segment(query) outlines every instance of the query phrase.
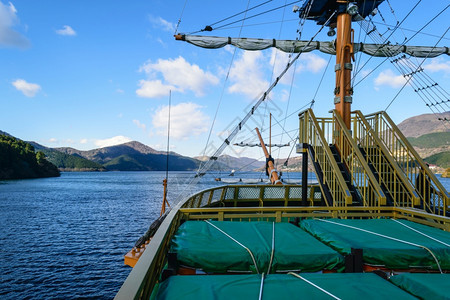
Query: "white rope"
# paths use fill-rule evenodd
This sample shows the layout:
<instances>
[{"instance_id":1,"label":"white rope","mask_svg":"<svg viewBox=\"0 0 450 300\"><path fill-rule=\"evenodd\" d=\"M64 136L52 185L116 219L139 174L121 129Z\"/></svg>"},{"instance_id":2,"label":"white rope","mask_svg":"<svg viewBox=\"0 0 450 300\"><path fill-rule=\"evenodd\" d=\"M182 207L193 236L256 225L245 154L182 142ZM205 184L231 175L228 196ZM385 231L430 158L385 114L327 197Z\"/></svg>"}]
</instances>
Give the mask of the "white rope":
<instances>
[{"instance_id":1,"label":"white rope","mask_svg":"<svg viewBox=\"0 0 450 300\"><path fill-rule=\"evenodd\" d=\"M298 274L291 272L287 273L290 275L292 275L304 281L318 289L323 292L335 299L340 300L342 299L334 295L317 285L306 279Z\"/></svg>"},{"instance_id":2,"label":"white rope","mask_svg":"<svg viewBox=\"0 0 450 300\"><path fill-rule=\"evenodd\" d=\"M212 226L225 235L242 247L246 250L247 250L250 255L252 259L257 272L259 275L259 270L257 264L253 255L253 254L250 249L238 241L221 229L213 224L206 220L204 220L206 223Z\"/></svg>"},{"instance_id":3,"label":"white rope","mask_svg":"<svg viewBox=\"0 0 450 300\"><path fill-rule=\"evenodd\" d=\"M268 268L267 274L270 274L270 271L273 260L275 248L275 222L273 222L272 240L272 245L271 256Z\"/></svg>"},{"instance_id":4,"label":"white rope","mask_svg":"<svg viewBox=\"0 0 450 300\"><path fill-rule=\"evenodd\" d=\"M261 300L263 295L263 291L264 277L264 273L262 273L261 281L260 286L259 296L259 300Z\"/></svg>"},{"instance_id":5,"label":"white rope","mask_svg":"<svg viewBox=\"0 0 450 300\"><path fill-rule=\"evenodd\" d=\"M397 220L393 219L391 219L391 220L396 222L406 227L411 230L416 232L426 237L444 245L448 247L450 247L450 245L433 237L428 235L413 228Z\"/></svg>"},{"instance_id":6,"label":"white rope","mask_svg":"<svg viewBox=\"0 0 450 300\"><path fill-rule=\"evenodd\" d=\"M432 256L434 259L437 265L440 272L441 273L443 273L440 265L438 260L432 251L428 248L422 245L417 244L399 239L381 234L367 230L348 225L334 222L328 220L318 219L316 217L315 221L316 220L333 224L353 229L368 233L388 239L403 243L417 247L427 250Z\"/></svg>"}]
</instances>

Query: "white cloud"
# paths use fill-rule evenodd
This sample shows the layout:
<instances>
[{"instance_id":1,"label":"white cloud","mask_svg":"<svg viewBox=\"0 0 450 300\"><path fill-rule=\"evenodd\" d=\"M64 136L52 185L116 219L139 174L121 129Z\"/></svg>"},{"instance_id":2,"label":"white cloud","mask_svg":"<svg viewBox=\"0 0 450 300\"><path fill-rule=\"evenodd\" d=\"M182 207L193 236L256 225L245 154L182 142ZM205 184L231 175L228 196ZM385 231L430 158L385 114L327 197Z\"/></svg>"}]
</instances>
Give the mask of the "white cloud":
<instances>
[{"instance_id":1,"label":"white cloud","mask_svg":"<svg viewBox=\"0 0 450 300\"><path fill-rule=\"evenodd\" d=\"M387 69L387 70L380 72L380 73L374 81L375 85L375 87L383 86L384 85L389 86L395 88L402 87L405 83L406 82L405 78L401 75L395 75L391 69Z\"/></svg>"},{"instance_id":2,"label":"white cloud","mask_svg":"<svg viewBox=\"0 0 450 300\"><path fill-rule=\"evenodd\" d=\"M252 99L256 97L267 89L269 85L268 81L264 79L264 72L260 65L265 65L263 53L254 51L244 51L241 57L236 60L235 61L230 71L229 79L231 83L228 89L228 93L240 93L245 95Z\"/></svg>"},{"instance_id":3,"label":"white cloud","mask_svg":"<svg viewBox=\"0 0 450 300\"><path fill-rule=\"evenodd\" d=\"M302 53L298 59L295 65L291 67L289 71L281 78L280 83L290 85L292 81L293 72L299 73L302 72L308 72L317 73L323 69L327 64L326 60L319 56L313 53ZM270 61L270 65L274 67L274 79L281 74L281 73L286 67L289 62L289 54L281 51L277 49L272 49Z\"/></svg>"},{"instance_id":4,"label":"white cloud","mask_svg":"<svg viewBox=\"0 0 450 300\"><path fill-rule=\"evenodd\" d=\"M289 61L289 54L273 48L269 55L264 55L263 52L244 51L240 57L236 59L231 69L229 77L231 84L227 92L234 93L240 93L245 95L252 99L262 94L268 88L270 83L267 76L269 70L261 66L271 66L270 73L273 69L273 81L285 69ZM289 71L280 79L280 84L290 85L293 77L294 69L296 73L305 72L311 72L316 73L322 70L326 64L326 60L315 54L309 53L304 53L299 58L295 67L291 67Z\"/></svg>"},{"instance_id":5,"label":"white cloud","mask_svg":"<svg viewBox=\"0 0 450 300\"><path fill-rule=\"evenodd\" d=\"M17 10L11 2L7 5L0 2L0 46L8 47L12 47L25 48L29 46L29 42L28 39L18 32L12 29L12 27L20 22L17 16Z\"/></svg>"},{"instance_id":6,"label":"white cloud","mask_svg":"<svg viewBox=\"0 0 450 300\"><path fill-rule=\"evenodd\" d=\"M138 86L139 84L140 88L136 90L136 94L140 97L151 98L160 98L166 96L168 96L170 91L180 91L175 86L169 85L165 85L160 81L162 80L140 80Z\"/></svg>"},{"instance_id":7,"label":"white cloud","mask_svg":"<svg viewBox=\"0 0 450 300\"><path fill-rule=\"evenodd\" d=\"M47 141L50 143L56 143L59 141L55 138L51 138Z\"/></svg>"},{"instance_id":8,"label":"white cloud","mask_svg":"<svg viewBox=\"0 0 450 300\"><path fill-rule=\"evenodd\" d=\"M217 77L211 73L203 70L197 65L188 63L182 56L175 59L170 59L166 60L160 59L155 63L149 61L139 68L149 76L149 80L140 80L139 84L140 88L136 92L138 96L142 97L155 98L167 96L170 90L182 92L190 91L194 92L196 96L204 96L204 91L208 85L216 85L219 81ZM156 77L163 75L164 82Z\"/></svg>"},{"instance_id":9,"label":"white cloud","mask_svg":"<svg viewBox=\"0 0 450 300\"><path fill-rule=\"evenodd\" d=\"M18 90L22 92L25 96L29 97L33 97L38 93L41 88L40 85L33 83L29 83L22 79L18 79L13 82L12 83L13 86Z\"/></svg>"},{"instance_id":10,"label":"white cloud","mask_svg":"<svg viewBox=\"0 0 450 300\"><path fill-rule=\"evenodd\" d=\"M445 61L444 59L440 58L436 58L429 61L431 62L423 66L426 71L433 72L437 72L442 71L446 73L450 73L450 61Z\"/></svg>"},{"instance_id":11,"label":"white cloud","mask_svg":"<svg viewBox=\"0 0 450 300\"><path fill-rule=\"evenodd\" d=\"M116 89L116 92L122 94L124 93L124 90L120 89Z\"/></svg>"},{"instance_id":12,"label":"white cloud","mask_svg":"<svg viewBox=\"0 0 450 300\"><path fill-rule=\"evenodd\" d=\"M88 143L88 139L84 138L85 139L81 139L79 143L82 144L87 144Z\"/></svg>"},{"instance_id":13,"label":"white cloud","mask_svg":"<svg viewBox=\"0 0 450 300\"><path fill-rule=\"evenodd\" d=\"M300 71L309 71L314 73L318 73L319 72L326 66L327 62L326 60L319 56L313 53L303 53L299 58L300 65L299 70Z\"/></svg>"},{"instance_id":14,"label":"white cloud","mask_svg":"<svg viewBox=\"0 0 450 300\"><path fill-rule=\"evenodd\" d=\"M65 25L64 24L63 29L55 30L56 33L60 35L69 36L75 36L76 34L76 33L71 26Z\"/></svg>"},{"instance_id":15,"label":"white cloud","mask_svg":"<svg viewBox=\"0 0 450 300\"><path fill-rule=\"evenodd\" d=\"M135 120L134 118L133 122L137 127L143 129L145 132L146 128L146 125L142 123L138 120Z\"/></svg>"},{"instance_id":16,"label":"white cloud","mask_svg":"<svg viewBox=\"0 0 450 300\"><path fill-rule=\"evenodd\" d=\"M170 136L177 139L186 139L190 136L200 135L202 133L208 130L209 117L201 111L202 106L189 102L187 103L181 103L170 107L170 116L171 120L170 127ZM169 106L163 106L156 111L152 117L152 122L153 126L156 130L158 135L167 136L167 127L169 111Z\"/></svg>"},{"instance_id":17,"label":"white cloud","mask_svg":"<svg viewBox=\"0 0 450 300\"><path fill-rule=\"evenodd\" d=\"M95 140L95 145L100 148L112 146L121 144L126 143L132 141L130 138L123 136L117 136L107 139L99 140Z\"/></svg>"},{"instance_id":18,"label":"white cloud","mask_svg":"<svg viewBox=\"0 0 450 300\"><path fill-rule=\"evenodd\" d=\"M174 33L175 31L175 24L171 23L160 17L149 16L149 19L152 24L156 27L158 27L165 31L166 31Z\"/></svg>"}]
</instances>

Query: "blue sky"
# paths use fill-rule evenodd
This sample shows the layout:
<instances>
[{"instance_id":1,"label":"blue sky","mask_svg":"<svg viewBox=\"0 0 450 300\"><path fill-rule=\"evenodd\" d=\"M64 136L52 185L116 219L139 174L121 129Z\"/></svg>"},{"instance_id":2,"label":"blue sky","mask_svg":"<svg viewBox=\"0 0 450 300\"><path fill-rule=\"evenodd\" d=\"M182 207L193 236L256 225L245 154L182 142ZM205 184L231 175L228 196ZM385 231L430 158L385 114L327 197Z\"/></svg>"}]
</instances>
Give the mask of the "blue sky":
<instances>
[{"instance_id":1,"label":"blue sky","mask_svg":"<svg viewBox=\"0 0 450 300\"><path fill-rule=\"evenodd\" d=\"M173 35L185 1L0 1L0 129L25 140L35 141L50 147L71 147L84 150L135 140L159 150L165 150L167 143L167 119L169 90L172 94L171 150L184 155L195 156L203 153L213 120L215 120L208 146L209 154L223 139L269 84L272 74L278 74L287 61L286 55L270 49L259 52L248 52L228 47L215 50L202 49L186 43L175 41ZM329 55L314 52L301 56L293 71L275 88L267 105L263 105L255 118L248 123L248 128L263 127L263 136L268 136L266 111L274 111L273 142L287 142L294 136L298 121L296 112L311 101L329 59ZM353 108L368 113L385 109L403 83L400 73L387 61L355 88ZM210 35L292 39L297 38L298 20L290 7L280 10L246 21L241 29L241 22L228 26L233 28L215 30ZM246 9L247 1L187 1L179 27L179 32L192 32ZM392 38L392 42L402 42L404 33L408 38L425 23L448 5L447 1L423 0ZM399 122L411 116L431 112L409 86L387 110L395 122ZM327 111L333 108L334 56L317 95L314 107L317 116L328 116ZM429 35L419 34L407 44L433 46L449 26L450 13L448 9L423 31ZM450 58L441 56L424 63L425 69L432 78L448 91L450 71ZM395 18L401 20L416 3L391 0L395 16L385 2L379 8L387 24L395 24ZM309 39L319 28L313 21L307 21L303 28L302 39ZM225 152L231 155L260 156L260 150L244 150L233 147ZM255 142L254 131L244 131L234 141ZM381 62L381 58L373 58L360 73L367 74ZM285 1L275 0L253 13L283 5ZM317 40L330 40L325 29L318 35ZM448 46L450 37L448 33L437 46ZM354 22L355 40L359 40L359 26ZM290 134L282 132L277 122L284 124ZM264 1L251 1L251 7ZM285 149L281 156L286 156L290 149ZM365 62L369 57L363 56L360 61ZM384 27L380 25L379 32L384 33ZM220 100L220 109L214 118ZM374 20L383 22L378 15Z\"/></svg>"}]
</instances>

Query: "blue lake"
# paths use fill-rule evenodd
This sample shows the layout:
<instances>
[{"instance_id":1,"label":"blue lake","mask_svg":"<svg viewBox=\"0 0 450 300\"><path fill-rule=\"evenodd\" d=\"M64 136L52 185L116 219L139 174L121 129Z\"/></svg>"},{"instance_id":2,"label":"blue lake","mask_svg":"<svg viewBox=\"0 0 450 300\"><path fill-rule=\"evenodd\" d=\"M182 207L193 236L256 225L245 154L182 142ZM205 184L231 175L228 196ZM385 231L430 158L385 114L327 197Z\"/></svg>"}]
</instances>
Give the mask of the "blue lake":
<instances>
[{"instance_id":1,"label":"blue lake","mask_svg":"<svg viewBox=\"0 0 450 300\"><path fill-rule=\"evenodd\" d=\"M0 264L0 299L38 299L83 298L112 299L132 268L123 265L123 256L159 215L162 199L162 180L165 176L165 172L107 172L103 173L65 173L59 178L5 181L0 181L0 237L2 256ZM183 183L193 176L190 172L173 172L169 178L169 199L174 199L184 188ZM214 179L214 175L209 175L194 187L198 190L219 185ZM450 179L439 178L446 188L450 190ZM261 178L261 173L245 174L245 178ZM289 174L290 178L300 178L299 173Z\"/></svg>"}]
</instances>

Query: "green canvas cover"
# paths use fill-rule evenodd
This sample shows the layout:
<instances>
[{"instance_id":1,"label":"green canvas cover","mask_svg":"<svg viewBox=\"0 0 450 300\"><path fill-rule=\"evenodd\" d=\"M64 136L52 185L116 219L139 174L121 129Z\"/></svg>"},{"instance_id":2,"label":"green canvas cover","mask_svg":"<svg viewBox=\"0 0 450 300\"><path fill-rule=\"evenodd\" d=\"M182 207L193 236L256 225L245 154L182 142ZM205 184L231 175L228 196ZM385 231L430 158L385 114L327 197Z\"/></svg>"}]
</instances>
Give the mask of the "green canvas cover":
<instances>
[{"instance_id":1,"label":"green canvas cover","mask_svg":"<svg viewBox=\"0 0 450 300\"><path fill-rule=\"evenodd\" d=\"M256 272L256 268L248 251L237 243L237 241L251 250L260 273L268 273L272 250L273 222L250 222L210 221L216 226L236 240L234 241L216 228L204 221L188 221L180 226L172 241L172 250L177 253L178 261L183 265L195 268L200 268L207 272L223 273L229 271L247 271ZM343 258L340 254L318 241L313 237L299 228L289 223L275 223L275 230L274 239L275 243L273 260L269 272L298 270L309 272L314 272L326 269L332 269L343 266Z\"/></svg>"},{"instance_id":2,"label":"green canvas cover","mask_svg":"<svg viewBox=\"0 0 450 300\"><path fill-rule=\"evenodd\" d=\"M393 276L390 279L390 281L399 287L408 292L422 299L450 299L450 274L441 274L419 273L404 273L399 275Z\"/></svg>"},{"instance_id":3,"label":"green canvas cover","mask_svg":"<svg viewBox=\"0 0 450 300\"><path fill-rule=\"evenodd\" d=\"M252 274L250 275L207 275L173 276L161 283L153 295L157 299L181 299L185 300L212 299L218 300L241 299L259 299L262 275ZM416 299L416 298L387 281L372 273L359 273L305 274L301 273L302 277L336 297L342 299ZM329 295L303 280L288 274L269 274L263 280L262 299L334 299Z\"/></svg>"},{"instance_id":4,"label":"green canvas cover","mask_svg":"<svg viewBox=\"0 0 450 300\"><path fill-rule=\"evenodd\" d=\"M351 226L427 247L437 258L442 269L450 270L450 233L439 229L404 220L380 219L353 220L349 219L330 219L326 220L308 219L300 222L300 227L309 232L317 238L342 254L346 255L350 253L352 248L363 249L363 259L365 263L394 269L427 268L438 269L437 264L431 253L422 248L351 228L341 226L333 223L341 224ZM427 237L413 230L418 231L429 236ZM405 227L404 225L411 227L412 229ZM441 242L431 239L433 238ZM325 222L329 221L334 223Z\"/></svg>"}]
</instances>

